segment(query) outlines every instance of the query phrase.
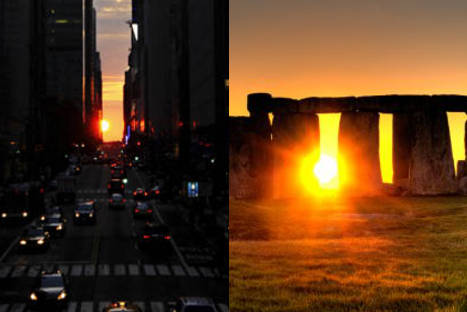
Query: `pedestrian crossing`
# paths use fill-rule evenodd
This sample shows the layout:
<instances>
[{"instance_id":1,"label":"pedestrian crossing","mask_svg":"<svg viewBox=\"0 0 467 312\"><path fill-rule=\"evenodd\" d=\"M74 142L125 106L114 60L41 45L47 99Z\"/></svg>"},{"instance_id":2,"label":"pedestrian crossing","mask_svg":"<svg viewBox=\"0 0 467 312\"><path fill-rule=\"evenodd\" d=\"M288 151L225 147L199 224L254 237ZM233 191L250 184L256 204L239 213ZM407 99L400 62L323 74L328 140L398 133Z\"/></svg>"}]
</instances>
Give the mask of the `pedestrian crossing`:
<instances>
[{"instance_id":1,"label":"pedestrian crossing","mask_svg":"<svg viewBox=\"0 0 467 312\"><path fill-rule=\"evenodd\" d=\"M43 271L51 271L59 269L66 275L72 277L118 276L153 276L168 277L173 276L177 277L200 278L223 279L228 279L228 275L222 275L217 268L205 266L189 266L185 268L181 265L175 264L104 264L76 263L66 263L52 264L48 263L46 264L16 265L4 264L0 265L0 279L28 277L32 278L36 277Z\"/></svg>"},{"instance_id":2,"label":"pedestrian crossing","mask_svg":"<svg viewBox=\"0 0 467 312\"><path fill-rule=\"evenodd\" d=\"M112 302L108 301L100 301L96 302L90 301L72 301L61 311L72 312L102 312L106 306L107 306ZM144 312L169 312L169 302L157 301L137 301L132 303L136 305ZM0 312L25 312L32 311L28 307L26 303L0 303ZM228 312L229 308L227 304L223 303L215 303L216 306L219 312Z\"/></svg>"},{"instance_id":3,"label":"pedestrian crossing","mask_svg":"<svg viewBox=\"0 0 467 312\"><path fill-rule=\"evenodd\" d=\"M78 194L107 194L108 192L109 191L105 188L101 188L97 189L80 189L75 192ZM132 193L131 190L125 190L125 194L130 194Z\"/></svg>"}]
</instances>

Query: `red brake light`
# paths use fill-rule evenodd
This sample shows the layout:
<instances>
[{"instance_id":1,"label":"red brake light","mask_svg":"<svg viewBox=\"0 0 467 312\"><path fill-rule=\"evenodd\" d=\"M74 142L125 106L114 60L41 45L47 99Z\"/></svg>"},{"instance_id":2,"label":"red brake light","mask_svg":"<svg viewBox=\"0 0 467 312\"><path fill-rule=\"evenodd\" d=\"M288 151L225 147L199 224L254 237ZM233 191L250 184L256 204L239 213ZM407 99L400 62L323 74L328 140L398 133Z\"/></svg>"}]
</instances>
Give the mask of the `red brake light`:
<instances>
[{"instance_id":1,"label":"red brake light","mask_svg":"<svg viewBox=\"0 0 467 312\"><path fill-rule=\"evenodd\" d=\"M137 213L141 210L138 209L133 210L136 212L134 213Z\"/></svg>"},{"instance_id":2,"label":"red brake light","mask_svg":"<svg viewBox=\"0 0 467 312\"><path fill-rule=\"evenodd\" d=\"M112 203L114 201L111 199L109 199L109 202Z\"/></svg>"},{"instance_id":3,"label":"red brake light","mask_svg":"<svg viewBox=\"0 0 467 312\"><path fill-rule=\"evenodd\" d=\"M126 199L121 200L124 202L126 202Z\"/></svg>"},{"instance_id":4,"label":"red brake light","mask_svg":"<svg viewBox=\"0 0 467 312\"><path fill-rule=\"evenodd\" d=\"M124 184L121 184L121 188L123 189L124 188Z\"/></svg>"},{"instance_id":5,"label":"red brake light","mask_svg":"<svg viewBox=\"0 0 467 312\"><path fill-rule=\"evenodd\" d=\"M43 194L44 192L44 188L40 188L40 193Z\"/></svg>"},{"instance_id":6,"label":"red brake light","mask_svg":"<svg viewBox=\"0 0 467 312\"><path fill-rule=\"evenodd\" d=\"M143 239L148 239L151 237L148 235L143 235Z\"/></svg>"},{"instance_id":7,"label":"red brake light","mask_svg":"<svg viewBox=\"0 0 467 312\"><path fill-rule=\"evenodd\" d=\"M123 170L121 170L120 173L123 174Z\"/></svg>"},{"instance_id":8,"label":"red brake light","mask_svg":"<svg viewBox=\"0 0 467 312\"><path fill-rule=\"evenodd\" d=\"M110 183L109 185L108 183L107 188L109 188L110 190L111 186Z\"/></svg>"},{"instance_id":9,"label":"red brake light","mask_svg":"<svg viewBox=\"0 0 467 312\"><path fill-rule=\"evenodd\" d=\"M152 213L152 209L148 209L148 212L151 213Z\"/></svg>"},{"instance_id":10,"label":"red brake light","mask_svg":"<svg viewBox=\"0 0 467 312\"><path fill-rule=\"evenodd\" d=\"M155 192L156 194L160 194L160 190L156 190Z\"/></svg>"},{"instance_id":11,"label":"red brake light","mask_svg":"<svg viewBox=\"0 0 467 312\"><path fill-rule=\"evenodd\" d=\"M136 191L132 193L134 194L132 195L136 195Z\"/></svg>"},{"instance_id":12,"label":"red brake light","mask_svg":"<svg viewBox=\"0 0 467 312\"><path fill-rule=\"evenodd\" d=\"M146 192L143 194L146 196L149 194Z\"/></svg>"},{"instance_id":13,"label":"red brake light","mask_svg":"<svg viewBox=\"0 0 467 312\"><path fill-rule=\"evenodd\" d=\"M164 239L168 240L171 239L171 236L167 236L169 235L165 236L164 235Z\"/></svg>"}]
</instances>

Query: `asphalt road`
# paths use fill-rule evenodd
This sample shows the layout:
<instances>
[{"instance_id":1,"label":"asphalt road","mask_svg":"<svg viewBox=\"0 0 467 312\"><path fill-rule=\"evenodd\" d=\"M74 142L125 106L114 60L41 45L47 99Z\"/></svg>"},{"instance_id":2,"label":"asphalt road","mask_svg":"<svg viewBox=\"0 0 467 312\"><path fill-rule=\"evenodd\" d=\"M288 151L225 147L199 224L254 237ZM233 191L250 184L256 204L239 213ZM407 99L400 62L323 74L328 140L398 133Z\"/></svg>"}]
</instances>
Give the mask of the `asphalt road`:
<instances>
[{"instance_id":1,"label":"asphalt road","mask_svg":"<svg viewBox=\"0 0 467 312\"><path fill-rule=\"evenodd\" d=\"M133 219L131 210L135 203L131 198L131 191L140 186L148 186L148 179L144 172L133 169L127 170L128 180L125 191L127 200L126 210L109 209L106 185L110 177L109 168L105 165L85 165L78 181L77 200L95 200L97 208L97 225L76 225L72 223L73 204L63 206L66 221L66 237L53 239L49 250L42 254L21 254L16 251L17 237L21 230L21 226L0 229L0 241L4 242L2 260L0 264L0 312L27 311L26 302L35 280L41 270L60 269L68 276L70 283L68 311L100 311L107 302L117 300L128 300L136 302L146 311L168 311L166 304L181 296L200 296L212 298L218 305L219 311L228 311L228 277L212 264L211 253L206 240L195 231L181 216L180 208L173 204L163 204L153 201L149 202L155 209L154 220L166 222L170 227L173 239L171 252L152 256L138 249L134 238L146 221Z\"/></svg>"}]
</instances>

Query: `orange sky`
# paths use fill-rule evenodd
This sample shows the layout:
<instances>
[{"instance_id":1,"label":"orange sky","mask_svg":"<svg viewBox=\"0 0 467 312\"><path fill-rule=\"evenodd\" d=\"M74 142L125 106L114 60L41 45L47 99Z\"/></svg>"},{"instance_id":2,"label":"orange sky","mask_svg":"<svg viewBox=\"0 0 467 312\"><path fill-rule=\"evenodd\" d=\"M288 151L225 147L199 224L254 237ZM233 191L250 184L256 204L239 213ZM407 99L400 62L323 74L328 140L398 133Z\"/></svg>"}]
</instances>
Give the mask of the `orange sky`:
<instances>
[{"instance_id":1,"label":"orange sky","mask_svg":"<svg viewBox=\"0 0 467 312\"><path fill-rule=\"evenodd\" d=\"M128 57L130 45L130 35L129 28L126 22L131 19L131 0L94 0L94 5L97 12L97 41L98 49L101 54L103 82L103 113L104 119L108 120L110 125L109 131L104 134L104 141L121 140L123 132L123 95L124 73L128 66Z\"/></svg>"},{"instance_id":2,"label":"orange sky","mask_svg":"<svg viewBox=\"0 0 467 312\"><path fill-rule=\"evenodd\" d=\"M356 1L340 0L315 1L303 0L232 0L230 4L230 115L247 115L246 95L253 92L268 92L276 96L299 98L311 96L350 96L386 94L467 94L467 1L453 0L448 2L431 0L360 0ZM464 130L465 114L449 114L455 160L464 158ZM390 163L390 144L391 116L382 116L381 122L383 174L386 178L392 174ZM329 134L323 131L324 143L328 137L330 143L335 134L331 130ZM327 148L332 150L336 144L329 143Z\"/></svg>"}]
</instances>

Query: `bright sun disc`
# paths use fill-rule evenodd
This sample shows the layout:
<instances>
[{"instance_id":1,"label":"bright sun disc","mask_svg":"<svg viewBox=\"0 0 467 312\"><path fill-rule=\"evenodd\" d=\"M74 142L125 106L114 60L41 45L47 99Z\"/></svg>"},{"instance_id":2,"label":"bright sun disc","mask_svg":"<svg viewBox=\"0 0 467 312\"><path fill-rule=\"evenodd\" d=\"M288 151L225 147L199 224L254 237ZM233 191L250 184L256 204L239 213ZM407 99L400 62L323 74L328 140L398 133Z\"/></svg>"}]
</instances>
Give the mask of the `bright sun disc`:
<instances>
[{"instance_id":1,"label":"bright sun disc","mask_svg":"<svg viewBox=\"0 0 467 312\"><path fill-rule=\"evenodd\" d=\"M327 155L321 155L320 160L316 164L313 170L313 171L315 175L318 179L321 186L322 185L329 184L332 180L336 178L338 173L337 163L335 159L336 158L331 157Z\"/></svg>"},{"instance_id":2,"label":"bright sun disc","mask_svg":"<svg viewBox=\"0 0 467 312\"><path fill-rule=\"evenodd\" d=\"M106 132L109 128L109 122L106 120L101 120L101 128L102 132Z\"/></svg>"}]
</instances>

